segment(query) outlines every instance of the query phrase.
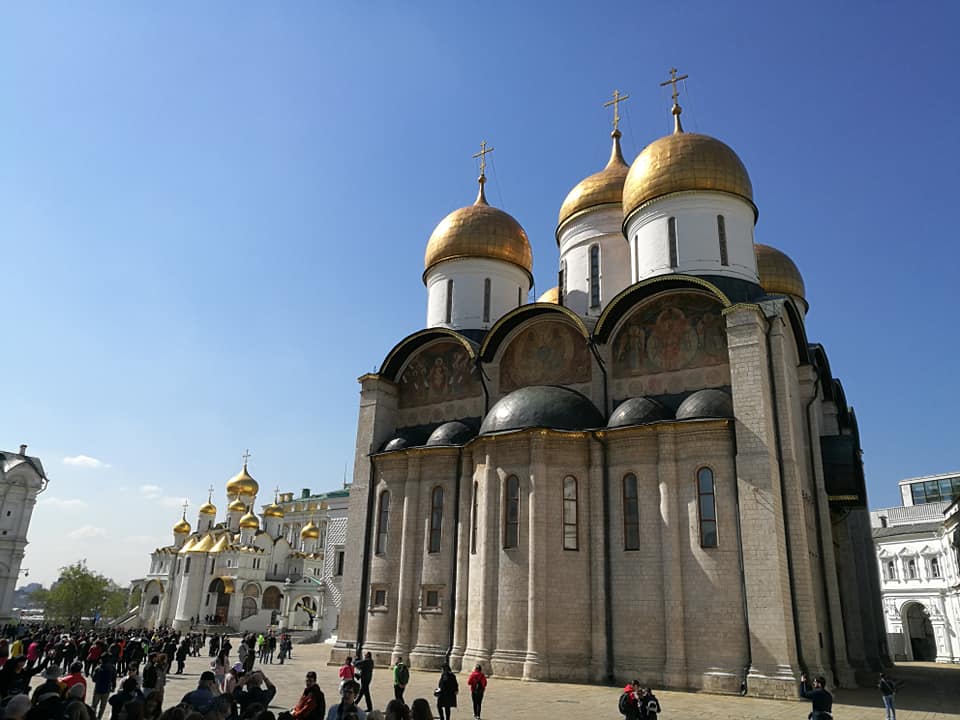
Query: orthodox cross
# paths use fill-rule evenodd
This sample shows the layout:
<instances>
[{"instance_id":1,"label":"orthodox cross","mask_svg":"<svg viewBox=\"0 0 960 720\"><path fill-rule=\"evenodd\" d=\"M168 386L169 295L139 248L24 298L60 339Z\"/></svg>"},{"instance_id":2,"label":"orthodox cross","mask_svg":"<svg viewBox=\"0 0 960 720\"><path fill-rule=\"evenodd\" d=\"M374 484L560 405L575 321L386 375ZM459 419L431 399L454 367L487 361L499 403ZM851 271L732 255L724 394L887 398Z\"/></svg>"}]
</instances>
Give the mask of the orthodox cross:
<instances>
[{"instance_id":1,"label":"orthodox cross","mask_svg":"<svg viewBox=\"0 0 960 720\"><path fill-rule=\"evenodd\" d=\"M214 490L214 488L212 484L208 487L208 501L209 503L212 499L212 494Z\"/></svg>"},{"instance_id":2,"label":"orthodox cross","mask_svg":"<svg viewBox=\"0 0 960 720\"><path fill-rule=\"evenodd\" d=\"M244 460L244 465L246 465L249 457L251 456L248 449L247 448L242 456Z\"/></svg>"},{"instance_id":3,"label":"orthodox cross","mask_svg":"<svg viewBox=\"0 0 960 720\"><path fill-rule=\"evenodd\" d=\"M183 514L185 517L186 510L189 504L189 502L185 497L184 502L182 508L183 506Z\"/></svg>"},{"instance_id":4,"label":"orthodox cross","mask_svg":"<svg viewBox=\"0 0 960 720\"><path fill-rule=\"evenodd\" d=\"M480 175L485 177L485 172L486 164L485 155L489 153L493 152L494 148L490 147L488 148L485 140L481 140L481 151L471 157L480 159Z\"/></svg>"},{"instance_id":5,"label":"orthodox cross","mask_svg":"<svg viewBox=\"0 0 960 720\"><path fill-rule=\"evenodd\" d=\"M671 78L668 80L660 83L661 88L667 85L672 85L672 96L674 105L676 105L678 100L677 83L688 78L687 74L677 77L677 68L671 68L670 71Z\"/></svg>"},{"instance_id":6,"label":"orthodox cross","mask_svg":"<svg viewBox=\"0 0 960 720\"><path fill-rule=\"evenodd\" d=\"M604 103L604 107L608 107L613 106L614 110L613 126L614 131L618 131L618 127L620 119L619 111L619 103L629 99L629 95L621 95L618 89L614 89L612 96L614 98L610 101Z\"/></svg>"},{"instance_id":7,"label":"orthodox cross","mask_svg":"<svg viewBox=\"0 0 960 720\"><path fill-rule=\"evenodd\" d=\"M275 489L275 498L274 502L276 503L279 496L279 486L276 486Z\"/></svg>"}]
</instances>

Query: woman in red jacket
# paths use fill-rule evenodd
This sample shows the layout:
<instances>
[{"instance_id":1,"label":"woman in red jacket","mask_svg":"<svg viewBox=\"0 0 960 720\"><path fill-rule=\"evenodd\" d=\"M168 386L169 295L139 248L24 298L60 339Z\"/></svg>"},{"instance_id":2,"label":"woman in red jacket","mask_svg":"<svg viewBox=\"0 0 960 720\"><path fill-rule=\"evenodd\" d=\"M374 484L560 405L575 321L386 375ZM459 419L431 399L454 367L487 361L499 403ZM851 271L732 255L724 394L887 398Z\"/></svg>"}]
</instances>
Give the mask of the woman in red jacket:
<instances>
[{"instance_id":1,"label":"woman in red jacket","mask_svg":"<svg viewBox=\"0 0 960 720\"><path fill-rule=\"evenodd\" d=\"M468 678L467 684L470 688L475 720L479 720L481 716L481 708L487 682L487 679L482 670L481 664L477 664Z\"/></svg>"}]
</instances>

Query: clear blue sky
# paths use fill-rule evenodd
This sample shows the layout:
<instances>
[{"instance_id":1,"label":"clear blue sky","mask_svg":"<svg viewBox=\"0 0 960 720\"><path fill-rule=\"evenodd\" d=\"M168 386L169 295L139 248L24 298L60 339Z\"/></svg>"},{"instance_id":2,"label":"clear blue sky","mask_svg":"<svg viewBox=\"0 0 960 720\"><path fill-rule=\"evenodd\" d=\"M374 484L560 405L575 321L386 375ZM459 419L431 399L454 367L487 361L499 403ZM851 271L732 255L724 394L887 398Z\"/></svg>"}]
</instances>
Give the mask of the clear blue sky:
<instances>
[{"instance_id":1,"label":"clear blue sky","mask_svg":"<svg viewBox=\"0 0 960 720\"><path fill-rule=\"evenodd\" d=\"M521 221L533 243L537 294L556 283L556 213L569 188L607 161L609 114L601 105L615 87L632 95L623 110L624 151L630 157L670 129L669 92L658 85L673 64L690 75L681 98L687 128L720 137L736 150L750 171L760 212L756 239L788 251L804 273L810 302L808 337L824 344L860 420L872 506L895 504L898 478L955 469L958 337L942 314L957 304L957 171L960 155L957 29L960 6L946 0L911 9L902 3L570 2L6 3L0 10L0 226L4 323L0 446L11 450L24 441L45 463L52 481L35 513L25 567L46 583L59 565L84 556L92 567L123 581L144 573L149 549L168 540L180 497L190 497L190 522L210 483L222 508L224 484L249 446L252 472L264 489L336 489L353 454L359 375L374 369L397 340L424 325L423 249L433 227L447 212L473 201L477 168L471 156L484 138L494 146L487 197ZM78 454L97 459L82 465L63 463Z\"/></svg>"}]
</instances>

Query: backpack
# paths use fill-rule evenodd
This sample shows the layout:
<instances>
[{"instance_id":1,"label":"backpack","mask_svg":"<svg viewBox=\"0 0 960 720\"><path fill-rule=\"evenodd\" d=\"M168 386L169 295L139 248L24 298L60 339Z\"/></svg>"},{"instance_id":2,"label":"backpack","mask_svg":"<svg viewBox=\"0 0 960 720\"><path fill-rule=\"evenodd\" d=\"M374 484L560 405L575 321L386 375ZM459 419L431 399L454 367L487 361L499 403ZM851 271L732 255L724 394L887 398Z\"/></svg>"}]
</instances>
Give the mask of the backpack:
<instances>
[{"instance_id":1,"label":"backpack","mask_svg":"<svg viewBox=\"0 0 960 720\"><path fill-rule=\"evenodd\" d=\"M631 713L632 705L630 699L630 694L626 692L623 692L620 697L618 703L618 710L621 714L625 716Z\"/></svg>"},{"instance_id":2,"label":"backpack","mask_svg":"<svg viewBox=\"0 0 960 720\"><path fill-rule=\"evenodd\" d=\"M144 669L142 678L144 688L155 688L158 680L157 668L151 663Z\"/></svg>"},{"instance_id":3,"label":"backpack","mask_svg":"<svg viewBox=\"0 0 960 720\"><path fill-rule=\"evenodd\" d=\"M409 681L409 669L405 665L401 665L398 671L397 675L398 685L406 685Z\"/></svg>"}]
</instances>

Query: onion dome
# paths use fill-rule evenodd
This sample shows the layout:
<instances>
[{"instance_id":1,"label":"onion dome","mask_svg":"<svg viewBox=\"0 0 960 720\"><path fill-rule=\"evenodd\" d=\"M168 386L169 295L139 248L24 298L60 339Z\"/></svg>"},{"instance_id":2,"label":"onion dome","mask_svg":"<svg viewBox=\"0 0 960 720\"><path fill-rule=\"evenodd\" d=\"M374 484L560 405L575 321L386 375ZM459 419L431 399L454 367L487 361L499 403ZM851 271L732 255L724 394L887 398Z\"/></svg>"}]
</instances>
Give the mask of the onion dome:
<instances>
[{"instance_id":1,"label":"onion dome","mask_svg":"<svg viewBox=\"0 0 960 720\"><path fill-rule=\"evenodd\" d=\"M259 490L259 485L248 472L246 463L245 461L241 472L229 480L226 486L226 491L229 496L236 495L256 495Z\"/></svg>"},{"instance_id":2,"label":"onion dome","mask_svg":"<svg viewBox=\"0 0 960 720\"><path fill-rule=\"evenodd\" d=\"M232 513L235 512L243 512L247 510L247 505L237 497L237 498L228 505L228 511Z\"/></svg>"},{"instance_id":3,"label":"onion dome","mask_svg":"<svg viewBox=\"0 0 960 720\"><path fill-rule=\"evenodd\" d=\"M731 396L727 392L717 389L705 389L694 392L683 400L677 411L676 416L677 420L704 418L730 418L734 416Z\"/></svg>"},{"instance_id":4,"label":"onion dome","mask_svg":"<svg viewBox=\"0 0 960 720\"><path fill-rule=\"evenodd\" d=\"M544 303L559 304L560 297L559 296L559 286L554 286L546 291L538 298L537 302Z\"/></svg>"},{"instance_id":5,"label":"onion dome","mask_svg":"<svg viewBox=\"0 0 960 720\"><path fill-rule=\"evenodd\" d=\"M216 506L209 501L200 506L199 510L199 514L212 516L216 516L217 512Z\"/></svg>"},{"instance_id":6,"label":"onion dome","mask_svg":"<svg viewBox=\"0 0 960 720\"><path fill-rule=\"evenodd\" d=\"M184 516L173 527L173 532L176 534L189 534L191 531L191 526Z\"/></svg>"},{"instance_id":7,"label":"onion dome","mask_svg":"<svg viewBox=\"0 0 960 720\"><path fill-rule=\"evenodd\" d=\"M300 534L301 539L319 539L320 535L320 530L311 520L301 529Z\"/></svg>"},{"instance_id":8,"label":"onion dome","mask_svg":"<svg viewBox=\"0 0 960 720\"><path fill-rule=\"evenodd\" d=\"M654 399L646 397L637 397L628 399L620 404L610 416L607 427L612 428L644 424L669 419L668 411L661 403Z\"/></svg>"},{"instance_id":9,"label":"onion dome","mask_svg":"<svg viewBox=\"0 0 960 720\"><path fill-rule=\"evenodd\" d=\"M754 248L757 261L758 272L761 288L768 294L783 294L798 297L806 303L804 281L796 265L789 256L777 249L767 245L755 244Z\"/></svg>"},{"instance_id":10,"label":"onion dome","mask_svg":"<svg viewBox=\"0 0 960 720\"><path fill-rule=\"evenodd\" d=\"M462 445L475 436L475 433L470 427L459 421L452 421L441 424L433 431L426 442L426 446L441 446Z\"/></svg>"},{"instance_id":11,"label":"onion dome","mask_svg":"<svg viewBox=\"0 0 960 720\"><path fill-rule=\"evenodd\" d=\"M263 516L266 517L283 518L285 514L283 508L279 504L275 501L266 507L263 511Z\"/></svg>"},{"instance_id":12,"label":"onion dome","mask_svg":"<svg viewBox=\"0 0 960 720\"><path fill-rule=\"evenodd\" d=\"M647 202L672 193L687 191L712 191L729 193L738 196L751 205L756 216L757 211L753 202L752 185L745 167L734 151L724 143L706 135L684 132L680 122L680 106L675 104L673 109L676 125L674 133L656 140L645 147L633 162L625 180L622 199L625 222L631 214Z\"/></svg>"},{"instance_id":13,"label":"onion dome","mask_svg":"<svg viewBox=\"0 0 960 720\"><path fill-rule=\"evenodd\" d=\"M255 515L249 510L244 516L242 516L239 522L239 527L242 529L259 529L259 521Z\"/></svg>"},{"instance_id":14,"label":"onion dome","mask_svg":"<svg viewBox=\"0 0 960 720\"><path fill-rule=\"evenodd\" d=\"M589 399L580 393L562 386L529 386L513 391L499 400L485 417L480 430L482 434L536 427L563 430L578 430L601 427L604 423L601 413Z\"/></svg>"},{"instance_id":15,"label":"onion dome","mask_svg":"<svg viewBox=\"0 0 960 720\"><path fill-rule=\"evenodd\" d=\"M610 158L604 169L582 180L569 192L560 209L558 220L558 231L568 219L585 210L607 204L615 204L619 205L622 201L624 184L629 168L623 157L620 146L621 133L617 129L611 135L613 142Z\"/></svg>"},{"instance_id":16,"label":"onion dome","mask_svg":"<svg viewBox=\"0 0 960 720\"><path fill-rule=\"evenodd\" d=\"M436 226L427 244L424 261L425 274L434 266L444 261L462 258L483 258L507 262L521 268L532 278L532 251L526 232L511 215L488 204L484 192L485 175L481 174L479 181L480 186L477 198L473 205L458 209L449 214Z\"/></svg>"}]
</instances>

